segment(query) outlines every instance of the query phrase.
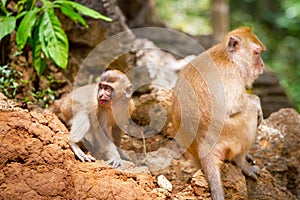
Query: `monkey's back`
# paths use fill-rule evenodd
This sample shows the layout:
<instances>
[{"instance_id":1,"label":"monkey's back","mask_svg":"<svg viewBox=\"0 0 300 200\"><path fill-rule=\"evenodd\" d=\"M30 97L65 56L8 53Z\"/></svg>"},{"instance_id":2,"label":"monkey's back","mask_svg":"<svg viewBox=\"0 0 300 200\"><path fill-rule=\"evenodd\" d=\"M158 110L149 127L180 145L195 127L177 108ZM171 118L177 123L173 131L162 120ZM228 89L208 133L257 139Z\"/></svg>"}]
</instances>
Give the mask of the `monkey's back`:
<instances>
[{"instance_id":1,"label":"monkey's back","mask_svg":"<svg viewBox=\"0 0 300 200\"><path fill-rule=\"evenodd\" d=\"M94 109L92 108L87 108L91 105L96 105L96 101L97 101L96 97L97 91L96 93L97 88L97 84L91 84L85 86L79 87L75 89L65 97L63 99L61 103L60 109L62 116L63 120L67 123L70 123L70 121L77 112L82 110L85 109Z\"/></svg>"},{"instance_id":2,"label":"monkey's back","mask_svg":"<svg viewBox=\"0 0 300 200\"><path fill-rule=\"evenodd\" d=\"M224 93L220 79L216 71L216 68L211 68L210 65L213 65L212 61L207 53L204 52L196 58L180 72L180 75L175 87L174 92L178 99L174 98L173 104L173 121L175 130L178 132L177 136L177 140L182 146L182 144L186 147L191 143L188 150L197 157L201 147L199 148L205 139L211 127L221 130L222 120L224 120L225 112L225 108L223 107L224 101ZM218 137L218 135L208 136L213 139ZM211 130L208 134L214 134ZM220 133L216 130L216 134Z\"/></svg>"}]
</instances>

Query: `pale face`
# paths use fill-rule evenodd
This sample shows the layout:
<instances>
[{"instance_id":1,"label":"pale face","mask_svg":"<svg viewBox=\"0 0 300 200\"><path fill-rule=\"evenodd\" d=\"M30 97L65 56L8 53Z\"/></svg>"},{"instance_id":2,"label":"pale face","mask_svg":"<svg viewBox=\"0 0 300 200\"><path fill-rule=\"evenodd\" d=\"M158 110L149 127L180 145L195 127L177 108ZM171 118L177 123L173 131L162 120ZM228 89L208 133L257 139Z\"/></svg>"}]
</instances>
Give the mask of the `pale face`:
<instances>
[{"instance_id":1,"label":"pale face","mask_svg":"<svg viewBox=\"0 0 300 200\"><path fill-rule=\"evenodd\" d=\"M100 82L99 84L97 97L98 101L98 104L104 107L109 107L111 104L112 95L113 91L113 88L107 85L103 84Z\"/></svg>"},{"instance_id":2,"label":"pale face","mask_svg":"<svg viewBox=\"0 0 300 200\"><path fill-rule=\"evenodd\" d=\"M241 75L245 81L245 84L250 87L253 82L259 75L263 73L264 63L261 57L261 52L264 50L259 45L247 40L248 41L245 41L241 42L239 47L236 51L232 53L232 58L233 60L239 67Z\"/></svg>"}]
</instances>

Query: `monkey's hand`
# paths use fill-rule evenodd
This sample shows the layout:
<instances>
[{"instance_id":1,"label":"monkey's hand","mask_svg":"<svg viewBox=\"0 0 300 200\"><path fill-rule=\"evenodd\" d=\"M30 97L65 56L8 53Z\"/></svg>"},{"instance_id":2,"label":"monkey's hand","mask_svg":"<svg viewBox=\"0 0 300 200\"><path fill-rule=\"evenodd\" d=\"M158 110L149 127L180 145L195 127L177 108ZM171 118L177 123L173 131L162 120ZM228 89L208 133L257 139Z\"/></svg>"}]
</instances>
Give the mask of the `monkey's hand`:
<instances>
[{"instance_id":1,"label":"monkey's hand","mask_svg":"<svg viewBox=\"0 0 300 200\"><path fill-rule=\"evenodd\" d=\"M123 168L124 166L124 160L123 160L120 158L113 158L107 161L105 162L110 165L114 168L119 168L117 167Z\"/></svg>"},{"instance_id":2,"label":"monkey's hand","mask_svg":"<svg viewBox=\"0 0 300 200\"><path fill-rule=\"evenodd\" d=\"M80 148L77 144L69 142L69 144L72 150L77 157L77 158L83 162L94 162L96 160L93 156L85 154Z\"/></svg>"},{"instance_id":3,"label":"monkey's hand","mask_svg":"<svg viewBox=\"0 0 300 200\"><path fill-rule=\"evenodd\" d=\"M258 121L257 126L259 126L263 120L263 113L261 109L261 107L259 107L258 110Z\"/></svg>"},{"instance_id":4,"label":"monkey's hand","mask_svg":"<svg viewBox=\"0 0 300 200\"><path fill-rule=\"evenodd\" d=\"M84 154L79 156L78 154L77 157L83 162L93 162L97 160L93 157L94 156L88 155L84 153Z\"/></svg>"}]
</instances>

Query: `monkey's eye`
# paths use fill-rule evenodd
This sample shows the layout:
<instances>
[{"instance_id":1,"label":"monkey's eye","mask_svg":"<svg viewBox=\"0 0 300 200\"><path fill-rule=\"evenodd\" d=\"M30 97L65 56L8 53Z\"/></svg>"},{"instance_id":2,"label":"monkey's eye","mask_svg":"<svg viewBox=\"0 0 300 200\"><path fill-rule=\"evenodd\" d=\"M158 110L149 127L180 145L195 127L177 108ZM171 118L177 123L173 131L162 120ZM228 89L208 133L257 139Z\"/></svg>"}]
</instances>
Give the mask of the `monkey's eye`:
<instances>
[{"instance_id":1,"label":"monkey's eye","mask_svg":"<svg viewBox=\"0 0 300 200\"><path fill-rule=\"evenodd\" d=\"M111 87L107 85L99 84L99 89L107 90L112 91L112 88Z\"/></svg>"}]
</instances>

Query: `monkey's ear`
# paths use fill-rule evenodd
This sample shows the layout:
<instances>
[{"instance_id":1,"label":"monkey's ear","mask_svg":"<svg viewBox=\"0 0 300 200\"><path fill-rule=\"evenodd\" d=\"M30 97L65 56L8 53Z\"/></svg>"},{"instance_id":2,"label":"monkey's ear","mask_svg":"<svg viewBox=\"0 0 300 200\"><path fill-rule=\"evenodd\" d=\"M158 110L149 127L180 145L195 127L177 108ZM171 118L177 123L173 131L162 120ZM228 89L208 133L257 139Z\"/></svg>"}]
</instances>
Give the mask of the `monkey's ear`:
<instances>
[{"instance_id":1,"label":"monkey's ear","mask_svg":"<svg viewBox=\"0 0 300 200\"><path fill-rule=\"evenodd\" d=\"M229 51L233 52L237 50L238 48L239 50L240 42L240 38L236 36L231 36L229 39L228 43L228 47Z\"/></svg>"},{"instance_id":2,"label":"monkey's ear","mask_svg":"<svg viewBox=\"0 0 300 200\"><path fill-rule=\"evenodd\" d=\"M126 98L130 98L133 93L134 86L131 84L130 84L126 86L125 91L124 90L125 96Z\"/></svg>"}]
</instances>

